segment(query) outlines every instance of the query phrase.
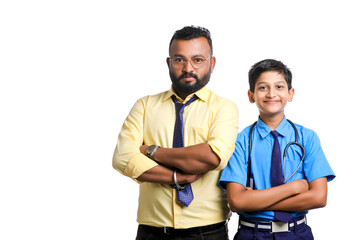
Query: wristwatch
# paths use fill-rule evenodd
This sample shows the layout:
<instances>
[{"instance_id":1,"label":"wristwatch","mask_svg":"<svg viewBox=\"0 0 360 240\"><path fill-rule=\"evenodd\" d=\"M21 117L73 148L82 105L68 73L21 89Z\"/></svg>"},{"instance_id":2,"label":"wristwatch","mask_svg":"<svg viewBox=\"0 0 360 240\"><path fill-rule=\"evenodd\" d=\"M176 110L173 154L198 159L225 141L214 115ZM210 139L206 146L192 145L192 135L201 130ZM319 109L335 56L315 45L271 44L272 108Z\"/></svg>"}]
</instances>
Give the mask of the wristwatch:
<instances>
[{"instance_id":1,"label":"wristwatch","mask_svg":"<svg viewBox=\"0 0 360 240\"><path fill-rule=\"evenodd\" d=\"M156 151L159 147L160 146L154 145L150 145L145 151L145 155L149 158L153 160L154 160L153 156Z\"/></svg>"}]
</instances>

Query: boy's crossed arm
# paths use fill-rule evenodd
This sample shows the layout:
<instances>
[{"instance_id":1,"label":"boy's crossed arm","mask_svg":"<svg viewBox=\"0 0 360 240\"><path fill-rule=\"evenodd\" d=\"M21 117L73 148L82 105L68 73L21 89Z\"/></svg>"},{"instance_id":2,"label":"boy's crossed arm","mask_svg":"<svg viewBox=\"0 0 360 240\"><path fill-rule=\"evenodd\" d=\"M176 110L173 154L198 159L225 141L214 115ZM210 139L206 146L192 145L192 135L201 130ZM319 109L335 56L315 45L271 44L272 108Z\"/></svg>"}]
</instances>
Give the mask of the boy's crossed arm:
<instances>
[{"instance_id":1,"label":"boy's crossed arm","mask_svg":"<svg viewBox=\"0 0 360 240\"><path fill-rule=\"evenodd\" d=\"M318 208L325 207L327 200L327 177L323 177L315 180L309 183L309 190L302 193L289 198L283 200L265 209L266 210L274 210L285 211L296 212L308 210Z\"/></svg>"},{"instance_id":2,"label":"boy's crossed arm","mask_svg":"<svg viewBox=\"0 0 360 240\"><path fill-rule=\"evenodd\" d=\"M307 210L320 207L324 207L326 204L327 190L327 178L320 178L309 183L305 180L301 179L294 181L272 188L260 190L251 190L250 188L246 188L242 185L238 183L232 182L227 182L227 192L229 204L233 212L243 212L264 211L269 210L288 211L293 212Z\"/></svg>"}]
</instances>

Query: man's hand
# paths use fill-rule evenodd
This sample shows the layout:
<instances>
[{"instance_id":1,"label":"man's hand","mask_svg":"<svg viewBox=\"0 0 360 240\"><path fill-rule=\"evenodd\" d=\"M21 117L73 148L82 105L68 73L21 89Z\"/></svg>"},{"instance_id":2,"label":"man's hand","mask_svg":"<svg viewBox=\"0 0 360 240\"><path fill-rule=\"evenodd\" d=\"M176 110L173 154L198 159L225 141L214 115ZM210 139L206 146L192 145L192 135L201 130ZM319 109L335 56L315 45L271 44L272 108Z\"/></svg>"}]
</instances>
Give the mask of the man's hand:
<instances>
[{"instance_id":1,"label":"man's hand","mask_svg":"<svg viewBox=\"0 0 360 240\"><path fill-rule=\"evenodd\" d=\"M201 176L204 174L188 174L181 172L177 172L177 179L179 184L183 184L192 183L196 181L201 178Z\"/></svg>"},{"instance_id":2,"label":"man's hand","mask_svg":"<svg viewBox=\"0 0 360 240\"><path fill-rule=\"evenodd\" d=\"M143 146L139 146L141 147L139 148L141 153L144 154L145 154L145 152L148 147L148 145L141 145Z\"/></svg>"}]
</instances>

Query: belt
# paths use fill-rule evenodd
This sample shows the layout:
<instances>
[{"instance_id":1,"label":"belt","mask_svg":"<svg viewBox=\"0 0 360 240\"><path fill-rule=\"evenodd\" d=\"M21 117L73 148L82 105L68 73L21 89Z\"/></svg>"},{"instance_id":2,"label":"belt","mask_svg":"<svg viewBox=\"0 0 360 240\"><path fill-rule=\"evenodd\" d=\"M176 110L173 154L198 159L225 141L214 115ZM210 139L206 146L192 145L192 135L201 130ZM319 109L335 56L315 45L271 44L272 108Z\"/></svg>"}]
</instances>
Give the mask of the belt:
<instances>
[{"instance_id":1,"label":"belt","mask_svg":"<svg viewBox=\"0 0 360 240\"><path fill-rule=\"evenodd\" d=\"M191 228L183 229L177 229L170 227L155 227L147 225L138 225L140 226L159 233L162 233L170 235L183 235L197 233L208 231L220 228L226 225L226 221L220 223L204 226Z\"/></svg>"},{"instance_id":2,"label":"belt","mask_svg":"<svg viewBox=\"0 0 360 240\"><path fill-rule=\"evenodd\" d=\"M295 222L297 226L298 226L302 224L306 224L306 216L305 216L298 218L291 222L283 223L285 222L265 221L256 221L244 218L241 218L239 222L242 226L253 228L262 229L260 230L270 231L271 233L282 232L290 232L295 225Z\"/></svg>"}]
</instances>

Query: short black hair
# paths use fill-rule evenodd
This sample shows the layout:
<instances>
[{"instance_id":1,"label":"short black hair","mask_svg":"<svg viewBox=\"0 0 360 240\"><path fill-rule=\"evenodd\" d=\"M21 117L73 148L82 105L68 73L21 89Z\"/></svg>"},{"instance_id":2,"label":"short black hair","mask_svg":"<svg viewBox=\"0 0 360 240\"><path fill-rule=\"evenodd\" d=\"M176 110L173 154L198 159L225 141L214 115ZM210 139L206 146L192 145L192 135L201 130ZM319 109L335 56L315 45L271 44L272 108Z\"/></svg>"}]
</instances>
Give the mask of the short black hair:
<instances>
[{"instance_id":1,"label":"short black hair","mask_svg":"<svg viewBox=\"0 0 360 240\"><path fill-rule=\"evenodd\" d=\"M261 61L254 64L249 71L248 75L249 77L249 81L250 91L254 93L256 82L261 74L264 72L271 71L277 71L278 73L283 75L287 83L289 91L292 87L292 74L289 68L284 64L280 61L279 61L272 59L266 59Z\"/></svg>"},{"instance_id":2,"label":"short black hair","mask_svg":"<svg viewBox=\"0 0 360 240\"><path fill-rule=\"evenodd\" d=\"M176 31L170 40L169 49L174 39L181 40L189 40L194 39L200 37L205 37L210 45L211 55L213 55L213 49L211 35L209 30L203 27L197 26L195 26L191 25L193 26L188 26L184 27L181 29Z\"/></svg>"}]
</instances>

